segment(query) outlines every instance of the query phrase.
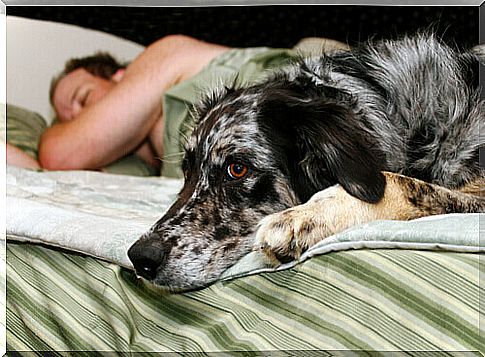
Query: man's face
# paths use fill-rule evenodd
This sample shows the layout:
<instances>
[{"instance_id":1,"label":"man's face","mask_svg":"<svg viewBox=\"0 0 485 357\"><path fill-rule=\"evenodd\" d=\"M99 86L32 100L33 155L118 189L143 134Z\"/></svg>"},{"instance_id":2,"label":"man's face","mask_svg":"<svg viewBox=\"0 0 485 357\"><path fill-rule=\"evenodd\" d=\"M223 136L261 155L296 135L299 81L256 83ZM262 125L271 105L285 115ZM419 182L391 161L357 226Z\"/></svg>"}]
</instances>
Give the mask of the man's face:
<instances>
[{"instance_id":1,"label":"man's face","mask_svg":"<svg viewBox=\"0 0 485 357\"><path fill-rule=\"evenodd\" d=\"M70 73L60 80L56 87L53 97L53 104L59 121L64 122L72 120L85 108L97 102L109 92L117 82L105 79L94 75L82 68L79 68Z\"/></svg>"}]
</instances>

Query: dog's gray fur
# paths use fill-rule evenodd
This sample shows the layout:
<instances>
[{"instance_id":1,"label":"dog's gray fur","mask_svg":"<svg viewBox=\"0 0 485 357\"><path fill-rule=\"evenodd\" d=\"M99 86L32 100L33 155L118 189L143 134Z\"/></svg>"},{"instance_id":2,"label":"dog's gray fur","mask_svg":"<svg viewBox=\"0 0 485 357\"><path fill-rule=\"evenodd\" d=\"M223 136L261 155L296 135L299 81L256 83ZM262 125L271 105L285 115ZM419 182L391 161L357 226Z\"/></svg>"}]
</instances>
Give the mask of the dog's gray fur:
<instances>
[{"instance_id":1,"label":"dog's gray fur","mask_svg":"<svg viewBox=\"0 0 485 357\"><path fill-rule=\"evenodd\" d=\"M166 214L130 250L129 254L138 273L155 284L174 289L189 289L204 286L216 280L222 272L251 250L258 221L267 215L305 202L316 192L338 183L351 195L367 202L378 202L382 197L386 183L381 172L388 171L405 175L453 189L459 189L483 177L478 161L479 146L478 133L485 120L485 105L479 98L477 87L478 58L470 53L458 53L438 41L433 35L419 35L398 40L367 44L355 50L299 60L293 65L278 72L263 82L247 88L230 88L206 100L198 110L199 123L188 142L183 165L185 184L178 199ZM249 170L243 179L233 179L226 174L230 163L243 163Z\"/></svg>"}]
</instances>

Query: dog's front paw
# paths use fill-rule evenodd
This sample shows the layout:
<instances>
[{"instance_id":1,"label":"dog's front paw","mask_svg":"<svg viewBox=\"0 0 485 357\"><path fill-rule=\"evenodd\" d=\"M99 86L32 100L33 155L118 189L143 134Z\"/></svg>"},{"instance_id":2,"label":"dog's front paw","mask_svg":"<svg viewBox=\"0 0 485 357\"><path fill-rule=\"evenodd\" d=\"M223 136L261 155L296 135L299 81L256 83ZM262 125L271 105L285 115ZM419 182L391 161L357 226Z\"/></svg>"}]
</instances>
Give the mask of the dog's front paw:
<instances>
[{"instance_id":1,"label":"dog's front paw","mask_svg":"<svg viewBox=\"0 0 485 357\"><path fill-rule=\"evenodd\" d=\"M334 233L333 224L329 225L333 220L329 214L328 209L328 204L334 199L337 187L333 187L322 192L317 196L306 203L265 217L260 223L256 233L255 250L262 250L270 259L285 263L299 258L301 254L316 243Z\"/></svg>"},{"instance_id":2,"label":"dog's front paw","mask_svg":"<svg viewBox=\"0 0 485 357\"><path fill-rule=\"evenodd\" d=\"M281 262L287 262L298 258L308 247L305 236L314 229L314 224L309 216L295 209L294 208L265 217L260 223L259 228L256 234L256 244L255 248L262 250L268 257Z\"/></svg>"}]
</instances>

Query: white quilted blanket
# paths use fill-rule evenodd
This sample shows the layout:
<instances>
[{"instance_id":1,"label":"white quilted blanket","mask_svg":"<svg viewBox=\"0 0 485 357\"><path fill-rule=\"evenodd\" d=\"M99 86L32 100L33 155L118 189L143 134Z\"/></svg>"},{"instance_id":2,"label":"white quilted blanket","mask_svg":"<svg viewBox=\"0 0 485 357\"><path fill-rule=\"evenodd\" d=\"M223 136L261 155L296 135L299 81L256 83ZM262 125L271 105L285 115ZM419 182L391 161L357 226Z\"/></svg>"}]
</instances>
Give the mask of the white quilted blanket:
<instances>
[{"instance_id":1,"label":"white quilted blanket","mask_svg":"<svg viewBox=\"0 0 485 357\"><path fill-rule=\"evenodd\" d=\"M174 199L182 184L180 180L161 178L143 178L110 174L88 171L38 172L8 166L6 176L7 192L6 207L7 239L37 242L61 247L115 262L126 267L131 267L126 252L130 245L160 217Z\"/></svg>"}]
</instances>

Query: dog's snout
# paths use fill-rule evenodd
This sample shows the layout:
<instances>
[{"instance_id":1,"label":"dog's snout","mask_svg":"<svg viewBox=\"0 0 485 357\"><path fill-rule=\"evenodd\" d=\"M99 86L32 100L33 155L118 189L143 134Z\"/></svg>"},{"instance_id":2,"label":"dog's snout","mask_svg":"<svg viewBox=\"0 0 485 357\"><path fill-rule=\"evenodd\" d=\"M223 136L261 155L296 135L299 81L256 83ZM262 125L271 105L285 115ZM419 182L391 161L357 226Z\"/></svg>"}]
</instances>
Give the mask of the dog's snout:
<instances>
[{"instance_id":1,"label":"dog's snout","mask_svg":"<svg viewBox=\"0 0 485 357\"><path fill-rule=\"evenodd\" d=\"M162 246L155 246L151 244L148 244L142 241L137 241L128 251L128 256L132 263L137 274L145 279L152 280L156 277L158 269L163 267L169 251Z\"/></svg>"}]
</instances>

